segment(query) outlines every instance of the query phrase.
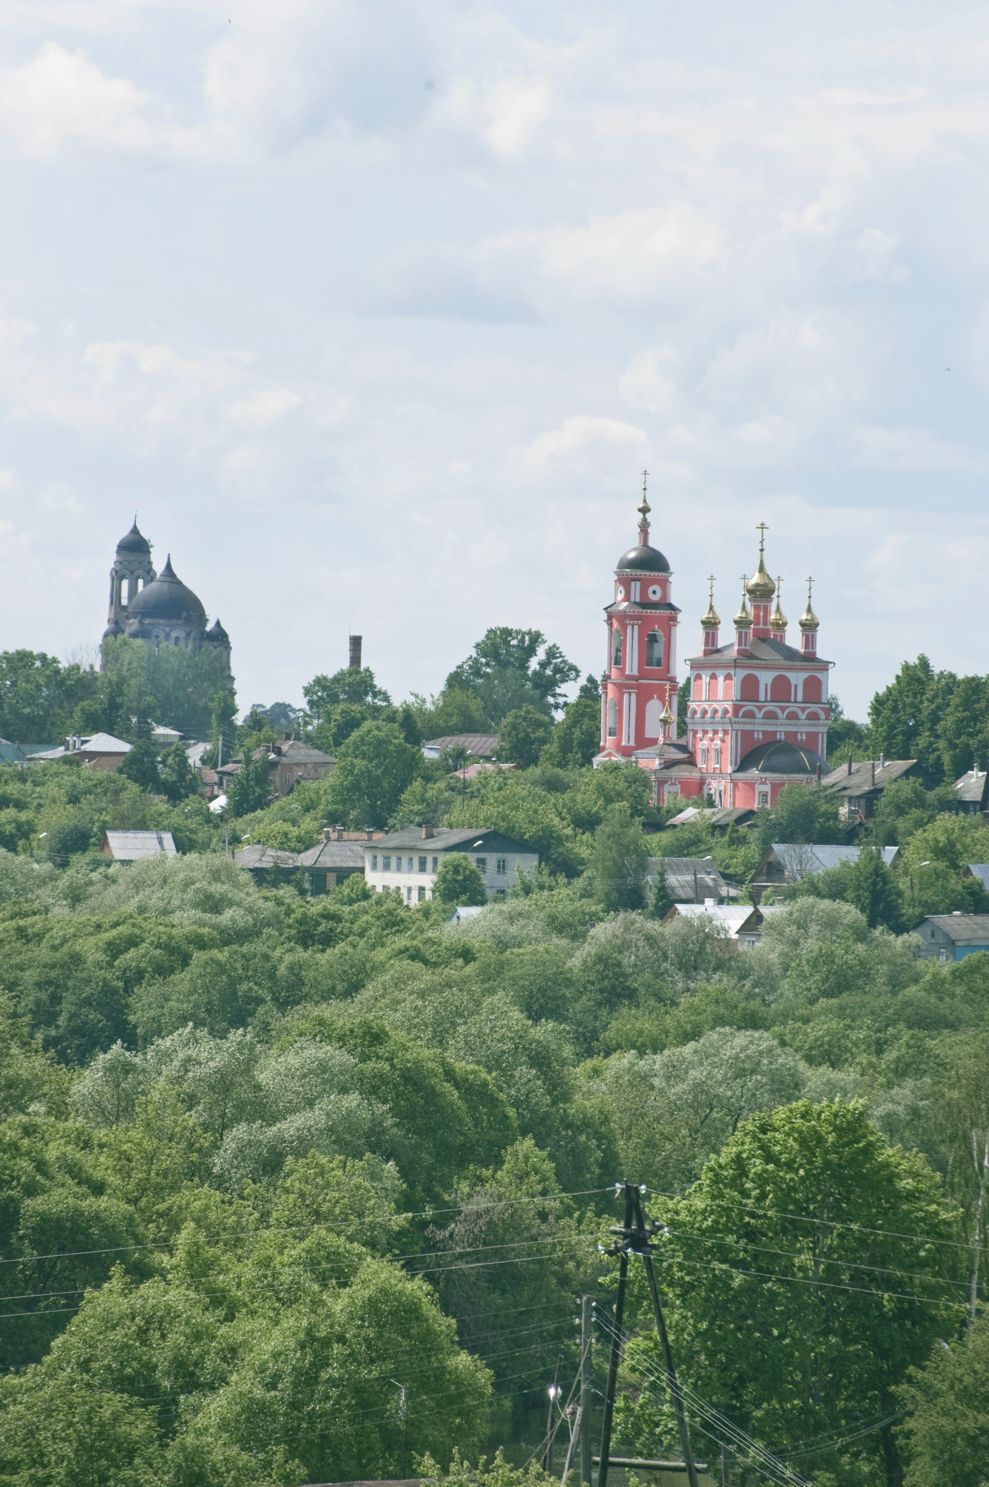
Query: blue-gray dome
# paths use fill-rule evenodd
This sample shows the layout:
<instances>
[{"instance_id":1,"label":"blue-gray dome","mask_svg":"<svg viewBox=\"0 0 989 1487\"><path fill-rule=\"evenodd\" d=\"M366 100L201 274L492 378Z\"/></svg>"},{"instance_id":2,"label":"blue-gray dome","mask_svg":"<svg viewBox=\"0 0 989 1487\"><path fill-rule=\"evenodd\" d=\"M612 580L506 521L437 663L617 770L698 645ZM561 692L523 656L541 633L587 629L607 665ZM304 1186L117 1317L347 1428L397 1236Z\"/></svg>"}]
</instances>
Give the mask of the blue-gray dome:
<instances>
[{"instance_id":1,"label":"blue-gray dome","mask_svg":"<svg viewBox=\"0 0 989 1487\"><path fill-rule=\"evenodd\" d=\"M666 558L659 550L647 545L639 545L628 550L620 557L616 566L618 571L628 570L640 572L666 574L670 572L669 564Z\"/></svg>"}]
</instances>

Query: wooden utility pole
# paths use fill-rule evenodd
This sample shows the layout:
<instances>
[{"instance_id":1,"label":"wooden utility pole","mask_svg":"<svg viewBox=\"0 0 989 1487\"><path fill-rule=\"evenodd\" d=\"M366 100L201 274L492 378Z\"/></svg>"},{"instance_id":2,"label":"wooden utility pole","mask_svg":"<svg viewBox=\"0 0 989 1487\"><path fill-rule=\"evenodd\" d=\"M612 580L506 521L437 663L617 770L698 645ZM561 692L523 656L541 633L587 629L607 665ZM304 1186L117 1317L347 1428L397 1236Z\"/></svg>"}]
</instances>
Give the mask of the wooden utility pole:
<instances>
[{"instance_id":1,"label":"wooden utility pole","mask_svg":"<svg viewBox=\"0 0 989 1487\"><path fill-rule=\"evenodd\" d=\"M578 1425L579 1437L579 1463L581 1487L590 1487L592 1468L591 1416L592 1378L592 1345L593 1333L592 1298L584 1294L581 1298L581 1328L580 1383Z\"/></svg>"},{"instance_id":2,"label":"wooden utility pole","mask_svg":"<svg viewBox=\"0 0 989 1487\"><path fill-rule=\"evenodd\" d=\"M627 1181L622 1186L625 1203L624 1222L612 1230L616 1237L610 1252L619 1257L619 1279L614 1316L598 1480L598 1487L607 1487L613 1410L622 1340L622 1326L627 1280L629 1255L637 1255L643 1260L658 1334L662 1349L667 1386L676 1421L689 1487L699 1487L682 1396L677 1378L654 1267L652 1237L658 1226L646 1220L642 1209L640 1189Z\"/></svg>"}]
</instances>

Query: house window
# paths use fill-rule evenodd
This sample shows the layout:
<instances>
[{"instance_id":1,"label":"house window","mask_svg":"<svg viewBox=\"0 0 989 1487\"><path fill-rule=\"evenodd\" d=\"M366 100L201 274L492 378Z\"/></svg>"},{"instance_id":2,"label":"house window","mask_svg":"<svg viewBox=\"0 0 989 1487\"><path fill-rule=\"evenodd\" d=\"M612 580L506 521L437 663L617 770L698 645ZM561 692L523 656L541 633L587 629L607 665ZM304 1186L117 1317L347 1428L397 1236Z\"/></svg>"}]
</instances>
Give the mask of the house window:
<instances>
[{"instance_id":1,"label":"house window","mask_svg":"<svg viewBox=\"0 0 989 1487\"><path fill-rule=\"evenodd\" d=\"M418 860L418 872L427 872L427 856L420 856Z\"/></svg>"},{"instance_id":2,"label":"house window","mask_svg":"<svg viewBox=\"0 0 989 1487\"><path fill-rule=\"evenodd\" d=\"M757 795L757 808L768 808L769 804L769 792L768 788L759 788Z\"/></svg>"},{"instance_id":3,"label":"house window","mask_svg":"<svg viewBox=\"0 0 989 1487\"><path fill-rule=\"evenodd\" d=\"M407 904L411 904L412 900L412 891L411 887L407 887L405 891L405 899Z\"/></svg>"},{"instance_id":4,"label":"house window","mask_svg":"<svg viewBox=\"0 0 989 1487\"><path fill-rule=\"evenodd\" d=\"M712 747L712 769L719 772L721 768L721 744L716 742Z\"/></svg>"},{"instance_id":5,"label":"house window","mask_svg":"<svg viewBox=\"0 0 989 1487\"><path fill-rule=\"evenodd\" d=\"M708 747L706 742L701 742L699 749L699 767L703 770L707 768Z\"/></svg>"},{"instance_id":6,"label":"house window","mask_svg":"<svg viewBox=\"0 0 989 1487\"><path fill-rule=\"evenodd\" d=\"M426 895L425 887L419 886L417 890L417 901L421 902L425 901Z\"/></svg>"},{"instance_id":7,"label":"house window","mask_svg":"<svg viewBox=\"0 0 989 1487\"><path fill-rule=\"evenodd\" d=\"M499 875L505 875L507 872L507 858L503 857L498 857L496 860L496 873Z\"/></svg>"},{"instance_id":8,"label":"house window","mask_svg":"<svg viewBox=\"0 0 989 1487\"><path fill-rule=\"evenodd\" d=\"M620 630L616 628L613 632L612 641L612 667L617 668L621 667L622 653L622 635Z\"/></svg>"},{"instance_id":9,"label":"house window","mask_svg":"<svg viewBox=\"0 0 989 1487\"><path fill-rule=\"evenodd\" d=\"M410 855L407 860L407 870L410 872L414 871L414 858Z\"/></svg>"},{"instance_id":10,"label":"house window","mask_svg":"<svg viewBox=\"0 0 989 1487\"><path fill-rule=\"evenodd\" d=\"M382 871L387 872L391 870L391 855L382 855Z\"/></svg>"},{"instance_id":11,"label":"house window","mask_svg":"<svg viewBox=\"0 0 989 1487\"><path fill-rule=\"evenodd\" d=\"M646 651L646 665L650 667L663 667L663 636L661 632L653 631L647 634Z\"/></svg>"},{"instance_id":12,"label":"house window","mask_svg":"<svg viewBox=\"0 0 989 1487\"><path fill-rule=\"evenodd\" d=\"M433 873L437 873L439 864L438 861L438 857L434 855L432 858L432 867L431 869Z\"/></svg>"},{"instance_id":13,"label":"house window","mask_svg":"<svg viewBox=\"0 0 989 1487\"><path fill-rule=\"evenodd\" d=\"M371 855L371 870L377 870L378 864L378 857L376 853Z\"/></svg>"},{"instance_id":14,"label":"house window","mask_svg":"<svg viewBox=\"0 0 989 1487\"><path fill-rule=\"evenodd\" d=\"M478 871L485 874L487 870L487 857L475 857L475 863Z\"/></svg>"}]
</instances>

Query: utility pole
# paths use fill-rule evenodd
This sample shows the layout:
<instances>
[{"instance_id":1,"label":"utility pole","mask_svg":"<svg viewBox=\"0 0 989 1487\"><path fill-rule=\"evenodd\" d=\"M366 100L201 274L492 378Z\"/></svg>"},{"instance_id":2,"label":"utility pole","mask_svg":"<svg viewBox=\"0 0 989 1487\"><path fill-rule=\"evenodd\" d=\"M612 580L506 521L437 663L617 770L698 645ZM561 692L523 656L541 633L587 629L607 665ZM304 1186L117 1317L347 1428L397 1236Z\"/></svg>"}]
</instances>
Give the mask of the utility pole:
<instances>
[{"instance_id":1,"label":"utility pole","mask_svg":"<svg viewBox=\"0 0 989 1487\"><path fill-rule=\"evenodd\" d=\"M579 1466L581 1487L590 1487L592 1467L591 1456L591 1427L592 1359L591 1354L593 1333L592 1298L584 1294L581 1298L581 1328L580 1383L578 1425L579 1437Z\"/></svg>"},{"instance_id":2,"label":"utility pole","mask_svg":"<svg viewBox=\"0 0 989 1487\"><path fill-rule=\"evenodd\" d=\"M611 1229L616 1238L610 1252L619 1256L619 1279L614 1318L600 1457L598 1487L606 1487L610 1450L612 1420L618 1368L622 1342L622 1322L627 1284L629 1254L639 1255L644 1265L658 1334L662 1348L667 1385L676 1419L685 1469L690 1487L699 1487L682 1397L676 1374L652 1258L653 1252L652 1238L659 1226L644 1218L639 1187L626 1181L621 1185L625 1202L624 1223Z\"/></svg>"}]
</instances>

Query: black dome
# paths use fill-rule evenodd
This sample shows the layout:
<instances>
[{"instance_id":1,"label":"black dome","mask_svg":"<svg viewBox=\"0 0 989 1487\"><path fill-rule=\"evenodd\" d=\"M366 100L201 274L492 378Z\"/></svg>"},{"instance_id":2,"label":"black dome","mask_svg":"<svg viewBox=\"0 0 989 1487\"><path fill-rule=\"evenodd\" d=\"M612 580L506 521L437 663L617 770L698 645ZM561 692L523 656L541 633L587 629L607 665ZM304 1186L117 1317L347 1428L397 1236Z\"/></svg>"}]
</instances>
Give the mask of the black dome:
<instances>
[{"instance_id":1,"label":"black dome","mask_svg":"<svg viewBox=\"0 0 989 1487\"><path fill-rule=\"evenodd\" d=\"M802 775L813 776L820 770L826 773L828 766L823 757L813 750L794 745L784 741L777 740L759 745L751 750L740 761L737 772Z\"/></svg>"},{"instance_id":2,"label":"black dome","mask_svg":"<svg viewBox=\"0 0 989 1487\"><path fill-rule=\"evenodd\" d=\"M137 527L136 517L132 528L121 538L117 545L116 553L139 552L143 554L150 554L150 544Z\"/></svg>"},{"instance_id":3,"label":"black dome","mask_svg":"<svg viewBox=\"0 0 989 1487\"><path fill-rule=\"evenodd\" d=\"M190 622L205 626L206 615L204 607L196 594L177 578L172 569L169 557L159 577L141 589L127 606L127 622L135 620L147 621Z\"/></svg>"},{"instance_id":4,"label":"black dome","mask_svg":"<svg viewBox=\"0 0 989 1487\"><path fill-rule=\"evenodd\" d=\"M666 557L658 550L651 546L640 545L630 549L621 556L616 566L618 570L629 570L652 573L669 573L670 569Z\"/></svg>"}]
</instances>

